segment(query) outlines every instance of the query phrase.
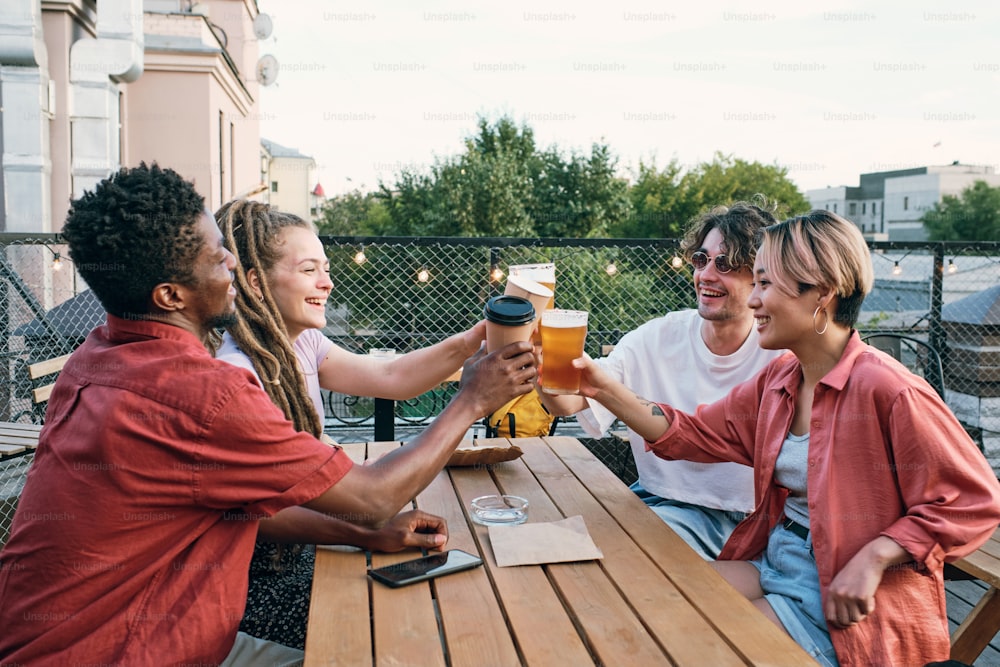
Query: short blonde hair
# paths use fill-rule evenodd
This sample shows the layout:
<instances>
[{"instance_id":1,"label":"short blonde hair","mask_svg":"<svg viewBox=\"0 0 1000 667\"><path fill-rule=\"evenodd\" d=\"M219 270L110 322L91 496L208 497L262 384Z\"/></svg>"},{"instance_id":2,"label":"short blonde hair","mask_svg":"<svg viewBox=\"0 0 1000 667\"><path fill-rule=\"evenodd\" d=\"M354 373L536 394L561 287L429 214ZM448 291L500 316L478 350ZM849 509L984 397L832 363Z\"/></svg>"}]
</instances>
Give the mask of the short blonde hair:
<instances>
[{"instance_id":1,"label":"short blonde hair","mask_svg":"<svg viewBox=\"0 0 1000 667\"><path fill-rule=\"evenodd\" d=\"M756 258L766 268L775 287L786 294L797 295L813 287L823 290L832 289L839 298L839 304L833 317L834 321L853 327L858 318L863 300L871 290L874 282L872 262L868 246L858 228L852 223L834 213L824 210L815 210L805 215L792 218L764 229L762 243Z\"/></svg>"}]
</instances>

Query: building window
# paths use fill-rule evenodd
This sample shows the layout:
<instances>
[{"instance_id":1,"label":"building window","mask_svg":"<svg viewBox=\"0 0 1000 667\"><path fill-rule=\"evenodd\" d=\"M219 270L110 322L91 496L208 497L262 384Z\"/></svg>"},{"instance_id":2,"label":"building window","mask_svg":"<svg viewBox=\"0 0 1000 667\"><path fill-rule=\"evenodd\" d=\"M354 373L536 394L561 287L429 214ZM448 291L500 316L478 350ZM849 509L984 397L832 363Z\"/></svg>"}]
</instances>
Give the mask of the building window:
<instances>
[{"instance_id":1,"label":"building window","mask_svg":"<svg viewBox=\"0 0 1000 667\"><path fill-rule=\"evenodd\" d=\"M862 204L862 213L863 215L867 213L867 204L868 203L864 202Z\"/></svg>"},{"instance_id":2,"label":"building window","mask_svg":"<svg viewBox=\"0 0 1000 667\"><path fill-rule=\"evenodd\" d=\"M908 210L909 199L908 196L904 196L903 201L903 208L904 210Z\"/></svg>"},{"instance_id":3,"label":"building window","mask_svg":"<svg viewBox=\"0 0 1000 667\"><path fill-rule=\"evenodd\" d=\"M839 212L837 210L837 203L834 203L833 206L833 212L835 213Z\"/></svg>"},{"instance_id":4,"label":"building window","mask_svg":"<svg viewBox=\"0 0 1000 667\"><path fill-rule=\"evenodd\" d=\"M277 193L278 191L278 182L276 181L271 181L271 192L273 193Z\"/></svg>"},{"instance_id":5,"label":"building window","mask_svg":"<svg viewBox=\"0 0 1000 667\"><path fill-rule=\"evenodd\" d=\"M856 202L850 202L849 205L849 215L851 216L855 216L857 211Z\"/></svg>"},{"instance_id":6,"label":"building window","mask_svg":"<svg viewBox=\"0 0 1000 667\"><path fill-rule=\"evenodd\" d=\"M877 213L877 203L875 202L873 202L872 207L872 214L874 217Z\"/></svg>"}]
</instances>

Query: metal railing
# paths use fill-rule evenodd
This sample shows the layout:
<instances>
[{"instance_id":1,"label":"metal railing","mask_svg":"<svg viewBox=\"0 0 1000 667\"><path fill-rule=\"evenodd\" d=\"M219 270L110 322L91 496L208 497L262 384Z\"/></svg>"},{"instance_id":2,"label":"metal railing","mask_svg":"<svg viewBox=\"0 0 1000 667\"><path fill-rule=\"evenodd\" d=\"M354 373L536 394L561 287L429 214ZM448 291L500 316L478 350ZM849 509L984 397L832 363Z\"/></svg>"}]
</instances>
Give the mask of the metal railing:
<instances>
[{"instance_id":1,"label":"metal railing","mask_svg":"<svg viewBox=\"0 0 1000 667\"><path fill-rule=\"evenodd\" d=\"M360 353L381 346L404 352L434 343L468 328L480 319L486 298L502 291L503 279L493 271L506 272L509 265L553 261L557 264L557 306L591 311L587 352L598 357L603 345L616 343L624 333L665 312L695 305L690 269L677 259L677 240L395 238L324 237L335 287L328 309L326 335L343 348ZM946 400L998 470L1000 457L1000 326L990 305L1000 299L1000 244L872 243L876 288L866 301L858 328L864 333L899 332L928 342L941 354ZM103 310L74 271L66 247L56 235L0 234L0 326L6 343L0 351L7 382L0 382L0 419L42 422L44 411L33 406L27 364L71 352L104 317ZM326 430L343 442L371 439L376 427L376 400L324 392ZM412 400L389 403L393 432L396 439L408 439L441 411L456 387L445 385ZM31 454L0 462L0 545L10 520ZM583 441L627 483L636 477L629 452L612 438ZM580 434L572 419L559 425L560 433Z\"/></svg>"},{"instance_id":2,"label":"metal railing","mask_svg":"<svg viewBox=\"0 0 1000 667\"><path fill-rule=\"evenodd\" d=\"M624 333L668 311L694 306L690 268L677 258L677 240L323 237L335 286L328 308L327 336L346 349L361 353L376 347L392 347L401 353L437 342L478 322L487 297L502 292L504 274L509 265L551 261L557 265L557 306L591 311L587 352L598 357L603 345L616 343ZM989 289L1000 285L1000 243L908 243L871 242L877 287L866 302L859 325L862 332L893 331L920 337L942 353L948 400L972 430L985 426L970 406L1000 385L1000 368L989 348L996 345L997 324L982 320L982 302L990 298ZM73 350L93 327L103 321L103 311L74 271L67 250L57 235L0 234L0 325L7 345L0 351L9 382L0 384L0 410L4 419L39 420L41 415L31 407L26 364ZM336 438L338 432L371 432L376 408L372 399L324 393L327 427ZM441 410L453 389L444 387L410 401L396 403L395 419L400 428L422 425ZM975 342L981 342L983 364L974 369Z\"/></svg>"}]
</instances>

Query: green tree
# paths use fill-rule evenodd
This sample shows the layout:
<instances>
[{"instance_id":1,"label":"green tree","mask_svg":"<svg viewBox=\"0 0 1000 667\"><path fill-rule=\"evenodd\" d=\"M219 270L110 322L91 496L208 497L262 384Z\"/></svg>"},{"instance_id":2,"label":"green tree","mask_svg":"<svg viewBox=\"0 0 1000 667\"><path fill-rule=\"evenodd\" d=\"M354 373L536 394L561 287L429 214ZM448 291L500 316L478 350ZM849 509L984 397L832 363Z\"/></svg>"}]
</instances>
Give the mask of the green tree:
<instances>
[{"instance_id":1,"label":"green tree","mask_svg":"<svg viewBox=\"0 0 1000 667\"><path fill-rule=\"evenodd\" d=\"M390 225L389 215L383 202L376 198L375 193L363 193L357 190L327 200L324 204L321 217L317 222L318 231L322 234L348 236L381 236Z\"/></svg>"},{"instance_id":2,"label":"green tree","mask_svg":"<svg viewBox=\"0 0 1000 667\"><path fill-rule=\"evenodd\" d=\"M494 123L480 117L475 134L465 139L465 153L436 161L428 174L406 171L399 173L393 186L381 185L378 197L386 202L394 233L440 236L575 237L601 236L627 216L630 209L625 181L615 176L616 160L607 146L594 144L589 155L573 153L567 158L556 146L543 151L536 148L533 132L527 125L519 126L505 115Z\"/></svg>"},{"instance_id":3,"label":"green tree","mask_svg":"<svg viewBox=\"0 0 1000 667\"><path fill-rule=\"evenodd\" d=\"M810 207L805 197L787 176L787 169L778 165L767 165L716 153L711 162L703 162L685 173L674 159L661 172L654 164L646 165L640 162L637 178L629 191L634 211L633 216L613 232L616 237L667 238L680 236L691 218L716 205L728 205L738 201L751 201L757 195L764 195L768 201L778 206L777 215L782 217L808 211Z\"/></svg>"},{"instance_id":4,"label":"green tree","mask_svg":"<svg viewBox=\"0 0 1000 667\"><path fill-rule=\"evenodd\" d=\"M963 190L960 196L947 195L921 218L930 240L941 241L993 241L1000 240L1000 187L993 187L981 180Z\"/></svg>"},{"instance_id":5,"label":"green tree","mask_svg":"<svg viewBox=\"0 0 1000 667\"><path fill-rule=\"evenodd\" d=\"M695 211L688 211L681 184L682 168L674 158L661 172L654 162L648 165L640 160L636 181L629 189L629 196L633 211L617 228L610 230L612 236L619 238L676 238L682 236L684 225L687 220L694 215Z\"/></svg>"}]
</instances>

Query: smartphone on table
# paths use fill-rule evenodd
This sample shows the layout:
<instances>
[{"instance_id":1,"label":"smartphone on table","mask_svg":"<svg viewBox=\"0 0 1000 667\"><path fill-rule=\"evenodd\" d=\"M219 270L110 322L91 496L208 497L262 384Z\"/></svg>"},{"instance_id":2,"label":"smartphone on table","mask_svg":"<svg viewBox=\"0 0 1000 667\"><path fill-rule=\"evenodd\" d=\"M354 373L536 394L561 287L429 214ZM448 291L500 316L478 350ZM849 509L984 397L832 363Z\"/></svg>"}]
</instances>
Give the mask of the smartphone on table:
<instances>
[{"instance_id":1,"label":"smartphone on table","mask_svg":"<svg viewBox=\"0 0 1000 667\"><path fill-rule=\"evenodd\" d=\"M399 587L452 573L474 568L481 565L483 561L477 556L461 550L453 549L447 551L376 568L369 569L368 573L375 580L392 587Z\"/></svg>"}]
</instances>

